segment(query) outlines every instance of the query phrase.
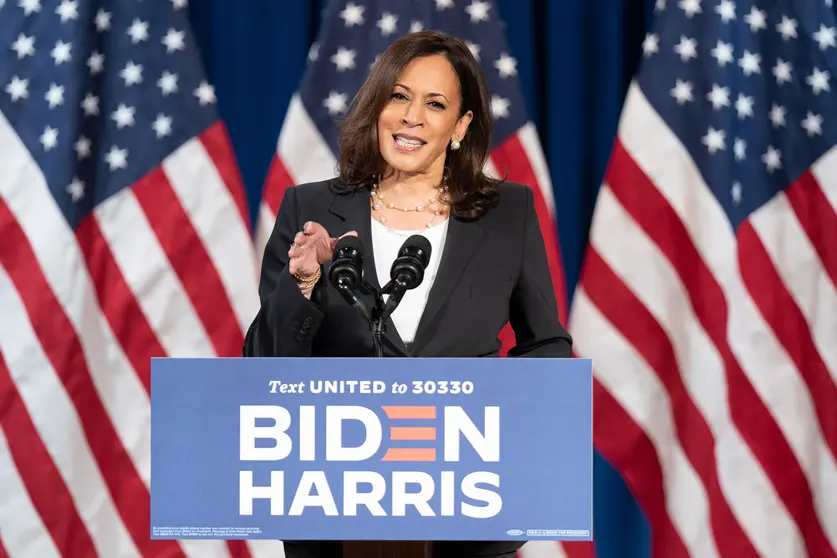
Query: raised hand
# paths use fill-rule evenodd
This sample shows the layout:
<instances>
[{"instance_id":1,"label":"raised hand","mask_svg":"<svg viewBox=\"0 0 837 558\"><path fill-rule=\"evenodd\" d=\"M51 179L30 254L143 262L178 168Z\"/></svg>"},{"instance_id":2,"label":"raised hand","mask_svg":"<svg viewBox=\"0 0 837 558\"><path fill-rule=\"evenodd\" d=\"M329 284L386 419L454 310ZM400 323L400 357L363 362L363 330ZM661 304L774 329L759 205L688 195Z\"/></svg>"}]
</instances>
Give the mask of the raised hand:
<instances>
[{"instance_id":1,"label":"raised hand","mask_svg":"<svg viewBox=\"0 0 837 558\"><path fill-rule=\"evenodd\" d=\"M322 264L330 261L336 243L345 236L357 236L357 231L350 231L339 237L331 237L326 229L318 223L311 221L304 224L303 230L296 234L288 252L290 273L299 279L313 278L318 272Z\"/></svg>"}]
</instances>

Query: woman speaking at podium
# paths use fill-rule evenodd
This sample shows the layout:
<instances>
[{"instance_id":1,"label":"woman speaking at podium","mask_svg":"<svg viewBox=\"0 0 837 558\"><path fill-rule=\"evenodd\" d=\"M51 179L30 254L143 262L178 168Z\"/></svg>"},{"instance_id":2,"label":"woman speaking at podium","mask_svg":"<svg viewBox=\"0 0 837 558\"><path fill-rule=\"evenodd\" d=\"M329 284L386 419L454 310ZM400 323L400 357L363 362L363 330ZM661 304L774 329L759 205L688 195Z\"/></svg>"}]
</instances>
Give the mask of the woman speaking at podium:
<instances>
[{"instance_id":1,"label":"woman speaking at podium","mask_svg":"<svg viewBox=\"0 0 837 558\"><path fill-rule=\"evenodd\" d=\"M419 285L407 290L386 322L379 347L385 357L493 357L500 353L499 333L507 322L511 324L517 344L507 352L509 357L570 357L572 339L560 322L531 188L491 178L482 172L489 153L492 124L488 93L478 63L462 40L432 31L409 34L392 44L381 56L355 98L341 129L338 175L328 180L287 188L264 255L259 291L262 306L247 333L243 351L245 357L370 357L376 354L369 323L335 288L327 272L339 239L350 235L362 254L363 279L377 289L390 282L392 266L406 240L415 234L425 237L430 254ZM441 542L434 545L434 557L512 557L523 542ZM339 543L285 541L288 558L341 556ZM371 312L376 297L354 293Z\"/></svg>"}]
</instances>

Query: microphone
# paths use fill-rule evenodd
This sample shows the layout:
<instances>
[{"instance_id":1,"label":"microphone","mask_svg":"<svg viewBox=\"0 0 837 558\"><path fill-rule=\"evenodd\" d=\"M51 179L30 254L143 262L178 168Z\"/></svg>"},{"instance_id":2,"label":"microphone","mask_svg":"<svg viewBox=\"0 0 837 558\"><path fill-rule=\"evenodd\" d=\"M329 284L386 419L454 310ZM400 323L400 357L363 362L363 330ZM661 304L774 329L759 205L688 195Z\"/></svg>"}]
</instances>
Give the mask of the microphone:
<instances>
[{"instance_id":1,"label":"microphone","mask_svg":"<svg viewBox=\"0 0 837 558\"><path fill-rule=\"evenodd\" d=\"M382 319L387 319L397 307L407 290L413 289L420 285L423 280L426 267L429 263L432 249L430 242L423 235L411 235L403 244L391 268L391 280L383 290L383 294L388 292L389 296L382 314Z\"/></svg>"},{"instance_id":2,"label":"microphone","mask_svg":"<svg viewBox=\"0 0 837 558\"><path fill-rule=\"evenodd\" d=\"M370 314L363 302L359 300L355 290L362 288L363 284L362 275L364 250L361 240L354 236L345 236L338 241L333 251L332 262L328 276L330 283L352 307L356 309L367 321L371 321Z\"/></svg>"}]
</instances>

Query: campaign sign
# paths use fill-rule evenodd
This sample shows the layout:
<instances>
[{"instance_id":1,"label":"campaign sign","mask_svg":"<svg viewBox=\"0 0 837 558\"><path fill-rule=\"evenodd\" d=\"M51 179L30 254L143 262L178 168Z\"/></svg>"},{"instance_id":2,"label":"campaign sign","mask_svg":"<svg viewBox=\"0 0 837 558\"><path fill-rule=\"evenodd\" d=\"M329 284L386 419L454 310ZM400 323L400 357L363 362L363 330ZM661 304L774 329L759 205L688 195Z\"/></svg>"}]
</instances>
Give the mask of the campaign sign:
<instances>
[{"instance_id":1,"label":"campaign sign","mask_svg":"<svg viewBox=\"0 0 837 558\"><path fill-rule=\"evenodd\" d=\"M243 359L156 359L152 360L151 421L151 535L153 539L454 540L592 540L592 370L588 359L373 359Z\"/></svg>"}]
</instances>

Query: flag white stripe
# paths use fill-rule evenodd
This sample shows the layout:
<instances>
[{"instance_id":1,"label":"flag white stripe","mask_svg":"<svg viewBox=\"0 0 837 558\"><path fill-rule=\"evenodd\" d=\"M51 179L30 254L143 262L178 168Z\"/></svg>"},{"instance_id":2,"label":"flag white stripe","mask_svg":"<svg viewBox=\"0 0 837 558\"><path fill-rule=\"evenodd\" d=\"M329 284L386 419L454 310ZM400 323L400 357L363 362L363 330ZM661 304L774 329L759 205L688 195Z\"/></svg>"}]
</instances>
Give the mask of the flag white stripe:
<instances>
[{"instance_id":1,"label":"flag white stripe","mask_svg":"<svg viewBox=\"0 0 837 558\"><path fill-rule=\"evenodd\" d=\"M48 190L42 175L4 117L0 114L0 161L0 168L15 169L19 171L0 174L0 193L29 239L46 279L77 332L93 382L121 442L146 486L150 487L150 400L136 373L132 368L100 309L82 254L73 234ZM188 541L180 543L191 556L207 556L207 541L200 541L195 545ZM112 508L113 517L97 521L98 529L110 529L111 519L124 528L116 509ZM99 470L90 454L90 463L84 467L75 466L82 475ZM9 368L36 370L38 365L9 361ZM75 412L71 405L70 410L49 409L50 416L65 416L64 412ZM93 498L98 498L97 491L107 495L106 485L93 489ZM121 249L110 246L115 254L122 254ZM224 543L213 542L210 546L221 547ZM104 555L121 555L117 552L105 552ZM45 360L47 370L52 370L50 362ZM75 276L68 274L68 270L76 270ZM189 547L196 547L196 551L190 552Z\"/></svg>"},{"instance_id":2,"label":"flag white stripe","mask_svg":"<svg viewBox=\"0 0 837 558\"><path fill-rule=\"evenodd\" d=\"M179 279L170 266L167 258L131 189L124 189L120 193L101 203L94 211L100 229L110 248L116 263L167 355L174 357L193 357L215 355L214 348Z\"/></svg>"},{"instance_id":3,"label":"flag white stripe","mask_svg":"<svg viewBox=\"0 0 837 558\"><path fill-rule=\"evenodd\" d=\"M211 540L187 539L177 541L186 555L191 558L230 558L230 553L226 541L222 540Z\"/></svg>"},{"instance_id":4,"label":"flag white stripe","mask_svg":"<svg viewBox=\"0 0 837 558\"><path fill-rule=\"evenodd\" d=\"M531 186L538 186L543 196L547 207L551 215L555 215L555 200L548 166L544 156L536 128L532 122L528 121L518 131L519 139L527 155L529 163L533 170L539 184Z\"/></svg>"},{"instance_id":5,"label":"flag white stripe","mask_svg":"<svg viewBox=\"0 0 837 558\"><path fill-rule=\"evenodd\" d=\"M691 399L706 420L717 445L700 449L715 452L719 483L733 512L739 519L761 556L781 558L789 555L787 550L774 545L772 532L795 528L769 481L732 422L722 357L695 316L686 291L676 272L664 255L618 202L606 184L601 190L596 204L594 224L591 230L591 244L662 327L673 347L680 375ZM754 508L765 512L760 521L751 514Z\"/></svg>"},{"instance_id":6,"label":"flag white stripe","mask_svg":"<svg viewBox=\"0 0 837 558\"><path fill-rule=\"evenodd\" d=\"M26 309L5 269L0 266L0 306L5 312L0 324L0 350L5 354L10 375L15 383L29 415L56 467L61 474L99 554L103 556L135 556L138 552L120 517L87 443L84 432L73 404L43 351L40 343L28 319Z\"/></svg>"},{"instance_id":7,"label":"flag white stripe","mask_svg":"<svg viewBox=\"0 0 837 558\"><path fill-rule=\"evenodd\" d=\"M834 211L837 212L837 180L834 179L837 177L837 145L827 152L816 162L811 166L811 172L819 184Z\"/></svg>"},{"instance_id":8,"label":"flag white stripe","mask_svg":"<svg viewBox=\"0 0 837 558\"><path fill-rule=\"evenodd\" d=\"M43 176L4 116L0 113L0 170L0 194L4 199L29 240L46 279L77 333L97 392L122 443L144 480L148 485L150 436L150 402L146 391L122 350L100 308L82 253L72 232L48 189Z\"/></svg>"},{"instance_id":9,"label":"flag white stripe","mask_svg":"<svg viewBox=\"0 0 837 558\"><path fill-rule=\"evenodd\" d=\"M578 287L574 299L574 313L572 325L575 349L580 356L593 358L597 379L648 436L653 445L661 466L667 512L691 555L706 558L718 556L708 519L708 500L699 478L686 457L676 436L669 397L663 385L639 354L598 310L589 298L583 287Z\"/></svg>"},{"instance_id":10,"label":"flag white stripe","mask_svg":"<svg viewBox=\"0 0 837 558\"><path fill-rule=\"evenodd\" d=\"M751 383L767 406L782 431L805 474L814 496L814 505L822 525L835 521L834 517L829 518L822 499L817 497L817 493L832 495L837 493L837 486L831 484L835 478L834 461L825 445L809 393L797 370L773 333L764 322L748 294L740 284L730 282L728 296L730 303L730 345ZM834 531L826 526L826 534Z\"/></svg>"},{"instance_id":11,"label":"flag white stripe","mask_svg":"<svg viewBox=\"0 0 837 558\"><path fill-rule=\"evenodd\" d=\"M319 132L315 124L310 118L297 92L291 98L283 125L278 139L277 152L285 168L297 184L323 180L333 177L337 172L337 161L328 144Z\"/></svg>"},{"instance_id":12,"label":"flag white stripe","mask_svg":"<svg viewBox=\"0 0 837 558\"><path fill-rule=\"evenodd\" d=\"M292 96L277 142L276 156L290 177L291 184L271 184L267 187L284 188L305 183L324 180L334 177L338 172L336 159L329 145L323 138L315 124L310 118L297 92ZM265 201L264 195L260 205L254 240L257 269L257 277L261 267L261 260L277 216Z\"/></svg>"},{"instance_id":13,"label":"flag white stripe","mask_svg":"<svg viewBox=\"0 0 837 558\"><path fill-rule=\"evenodd\" d=\"M257 277L261 275L261 265L265 249L275 224L276 216L266 202L262 201L259 208L259 213L254 238L255 256L255 272Z\"/></svg>"},{"instance_id":14,"label":"flag white stripe","mask_svg":"<svg viewBox=\"0 0 837 558\"><path fill-rule=\"evenodd\" d=\"M40 558L60 557L59 552L33 504L12 458L3 430L0 428L0 487L2 487L2 499L0 499L0 541L11 558L30 556Z\"/></svg>"},{"instance_id":15,"label":"flag white stripe","mask_svg":"<svg viewBox=\"0 0 837 558\"><path fill-rule=\"evenodd\" d=\"M500 177L496 167L492 160L490 155L486 160L484 167L484 171L487 176L494 178L498 178Z\"/></svg>"},{"instance_id":16,"label":"flag white stripe","mask_svg":"<svg viewBox=\"0 0 837 558\"><path fill-rule=\"evenodd\" d=\"M275 540L250 540L248 543L248 547L253 558L285 558L284 546L281 541Z\"/></svg>"},{"instance_id":17,"label":"flag white stripe","mask_svg":"<svg viewBox=\"0 0 837 558\"><path fill-rule=\"evenodd\" d=\"M679 140L655 111L635 83L629 87L622 115L619 131L621 143L636 163L652 181L678 215L710 270L723 287L730 281L729 276L738 276L734 233L722 209L702 180L700 173Z\"/></svg>"},{"instance_id":18,"label":"flag white stripe","mask_svg":"<svg viewBox=\"0 0 837 558\"><path fill-rule=\"evenodd\" d=\"M833 310L837 305L837 293L789 204L785 195L779 195L751 215L751 222L786 287L807 321L815 346L834 379L837 375L837 315ZM815 478L815 485L824 489L813 491L815 506L824 521L824 528L833 547L837 548L837 500L833 496L837 491L837 463L832 452L824 448L820 451L815 451L809 446L798 451L809 448L810 461L807 465L806 473ZM816 440L818 446L826 443L820 439L823 431L816 425Z\"/></svg>"},{"instance_id":19,"label":"flag white stripe","mask_svg":"<svg viewBox=\"0 0 837 558\"><path fill-rule=\"evenodd\" d=\"M566 558L566 554L563 550L560 544L553 541L529 541L519 549L519 554L521 558Z\"/></svg>"},{"instance_id":20,"label":"flag white stripe","mask_svg":"<svg viewBox=\"0 0 837 558\"><path fill-rule=\"evenodd\" d=\"M831 473L820 474L817 468L833 466L823 454L827 452L818 428L810 397L795 368L762 317L744 286L739 272L736 253L736 240L729 221L680 142L650 105L638 87L632 84L628 92L619 133L623 145L665 198L683 223L700 255L723 290L729 308L728 333L730 347L748 378L780 427L805 473L813 492L836 493L837 487L821 484L819 478L831 478ZM795 547L794 543L784 538L796 536L792 531L774 532L774 543L783 548ZM826 510L816 506L821 523L834 520L823 515Z\"/></svg>"},{"instance_id":21,"label":"flag white stripe","mask_svg":"<svg viewBox=\"0 0 837 558\"><path fill-rule=\"evenodd\" d=\"M801 225L786 196L782 193L753 213L750 220L782 281L807 321L814 342L833 379L837 379L837 314L834 310L837 306L837 291L828 276L815 250ZM837 506L832 512L837 517Z\"/></svg>"},{"instance_id":22,"label":"flag white stripe","mask_svg":"<svg viewBox=\"0 0 837 558\"><path fill-rule=\"evenodd\" d=\"M202 143L197 139L193 139L182 146L164 161L163 166L166 175L204 246L223 284L242 331L246 331L259 309L257 293L257 275L246 271L257 269L253 253L241 247L253 245L250 234L237 209L231 194ZM200 188L194 188L195 184L200 184Z\"/></svg>"}]
</instances>

